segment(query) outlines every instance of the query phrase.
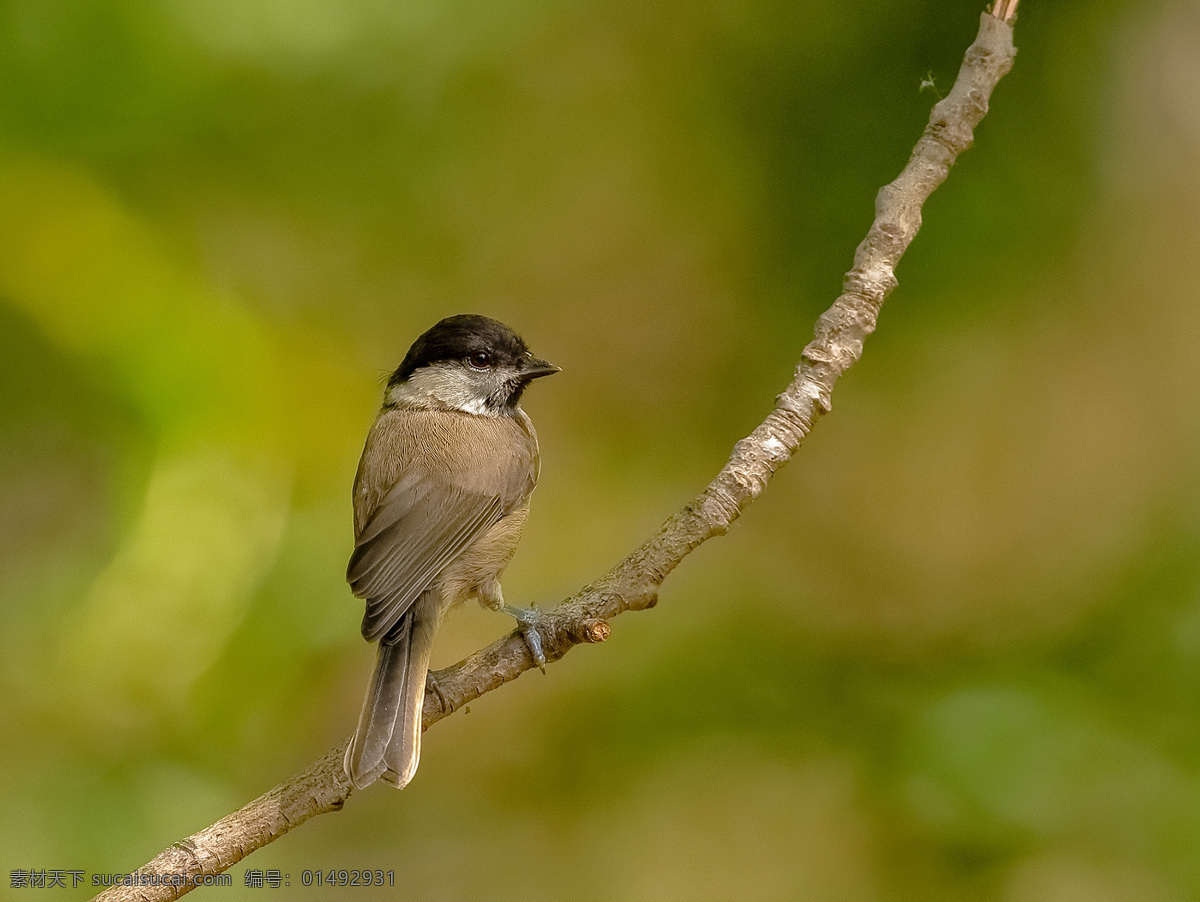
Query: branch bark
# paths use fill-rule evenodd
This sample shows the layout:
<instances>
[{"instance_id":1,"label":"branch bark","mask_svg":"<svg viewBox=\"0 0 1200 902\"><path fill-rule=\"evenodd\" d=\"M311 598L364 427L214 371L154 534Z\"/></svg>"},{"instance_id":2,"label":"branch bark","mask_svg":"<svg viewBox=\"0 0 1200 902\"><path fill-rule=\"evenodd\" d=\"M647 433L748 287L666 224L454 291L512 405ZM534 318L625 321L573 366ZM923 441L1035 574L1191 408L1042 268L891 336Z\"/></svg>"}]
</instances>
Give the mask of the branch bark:
<instances>
[{"instance_id":1,"label":"branch bark","mask_svg":"<svg viewBox=\"0 0 1200 902\"><path fill-rule=\"evenodd\" d=\"M708 486L611 571L546 614L542 639L547 662L558 661L577 645L608 639L608 620L626 611L647 609L656 605L658 588L680 562L708 538L723 534L765 487L771 476L797 451L819 415L831 410L831 395L838 378L860 358L865 338L874 330L883 301L897 284L894 268L921 226L921 205L946 177L957 157L973 143L973 131L986 113L991 91L1013 64L1012 28L1019 0L996 0L982 16L978 37L968 49L953 88L932 110L930 120L900 176L877 193L875 218L833 305L820 316L794 376L765 420L735 446L727 463ZM340 763L349 738L304 771L204 830L172 845L131 876L130 885L114 886L94 898L106 902L156 902L175 899L316 815L341 809L352 790ZM516 631L457 664L431 675L423 710L424 729L479 697L535 666L524 641Z\"/></svg>"}]
</instances>

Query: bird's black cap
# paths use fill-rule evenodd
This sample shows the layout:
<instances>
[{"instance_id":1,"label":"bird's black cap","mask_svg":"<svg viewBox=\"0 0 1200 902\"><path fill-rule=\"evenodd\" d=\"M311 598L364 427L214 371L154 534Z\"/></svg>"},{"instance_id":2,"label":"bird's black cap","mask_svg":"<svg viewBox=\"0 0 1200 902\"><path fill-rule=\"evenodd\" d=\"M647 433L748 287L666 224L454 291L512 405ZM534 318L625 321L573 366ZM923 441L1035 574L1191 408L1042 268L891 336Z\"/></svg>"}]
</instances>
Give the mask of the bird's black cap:
<instances>
[{"instance_id":1,"label":"bird's black cap","mask_svg":"<svg viewBox=\"0 0 1200 902\"><path fill-rule=\"evenodd\" d=\"M521 337L505 324L485 316L473 314L461 314L443 319L417 338L389 380L389 386L404 382L419 368L435 363L468 359L477 354L487 353L494 364L518 366L529 359L529 349Z\"/></svg>"}]
</instances>

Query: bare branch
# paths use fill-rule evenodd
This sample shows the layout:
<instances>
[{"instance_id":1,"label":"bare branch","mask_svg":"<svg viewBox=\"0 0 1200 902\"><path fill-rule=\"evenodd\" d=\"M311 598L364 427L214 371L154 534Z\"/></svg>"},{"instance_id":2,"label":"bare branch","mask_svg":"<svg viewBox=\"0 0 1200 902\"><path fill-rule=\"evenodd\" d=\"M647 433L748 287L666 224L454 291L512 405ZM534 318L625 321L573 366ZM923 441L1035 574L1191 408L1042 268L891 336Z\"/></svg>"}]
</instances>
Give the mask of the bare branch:
<instances>
[{"instance_id":1,"label":"bare branch","mask_svg":"<svg viewBox=\"0 0 1200 902\"><path fill-rule=\"evenodd\" d=\"M878 192L875 218L846 275L842 293L816 323L814 339L804 349L793 380L778 397L776 407L750 435L738 442L725 466L699 496L666 521L660 529L608 574L587 586L545 616L543 642L547 661L557 661L578 644L602 642L610 635L607 621L623 612L653 607L659 586L684 557L709 538L724 533L799 448L819 414L829 411L835 381L860 358L864 340L874 330L882 302L896 285L895 267L920 227L922 205L973 141L973 131L986 113L992 88L1010 70L1015 56L1011 26L1019 0L995 0L991 12L982 14L979 35L967 51L953 89L933 107L928 125L899 177ZM112 887L95 898L106 902L173 900L191 889L199 877L217 874L315 815L340 809L352 791L340 765L348 739L311 767L208 828L168 848L133 876L166 875L163 884ZM515 632L451 667L431 675L422 714L425 728L486 693L514 679L534 665L524 640Z\"/></svg>"},{"instance_id":2,"label":"bare branch","mask_svg":"<svg viewBox=\"0 0 1200 902\"><path fill-rule=\"evenodd\" d=\"M998 19L1011 25L1015 23L1018 4L1019 0L995 0L990 9L988 14Z\"/></svg>"}]
</instances>

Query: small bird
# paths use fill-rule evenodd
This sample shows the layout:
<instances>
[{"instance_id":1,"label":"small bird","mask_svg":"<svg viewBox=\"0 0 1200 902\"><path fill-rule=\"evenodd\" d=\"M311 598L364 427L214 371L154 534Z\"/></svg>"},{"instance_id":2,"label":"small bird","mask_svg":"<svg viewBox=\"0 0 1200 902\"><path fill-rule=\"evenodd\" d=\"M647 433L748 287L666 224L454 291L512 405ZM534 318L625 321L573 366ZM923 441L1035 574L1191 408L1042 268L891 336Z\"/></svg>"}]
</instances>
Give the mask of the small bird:
<instances>
[{"instance_id":1,"label":"small bird","mask_svg":"<svg viewBox=\"0 0 1200 902\"><path fill-rule=\"evenodd\" d=\"M378 642L377 661L355 734L345 754L344 769L356 789L381 779L401 789L409 783L418 767L423 703L433 637L444 613L455 604L470 597L516 618L536 663L545 667L535 612L511 607L504 603L499 580L516 549L539 472L539 448L533 424L518 403L531 380L559 372L559 368L533 355L512 328L480 315L458 315L441 320L417 339L387 383L383 404L368 434L353 487L355 544L346 575L354 595L366 601L361 633L368 642Z\"/></svg>"}]
</instances>

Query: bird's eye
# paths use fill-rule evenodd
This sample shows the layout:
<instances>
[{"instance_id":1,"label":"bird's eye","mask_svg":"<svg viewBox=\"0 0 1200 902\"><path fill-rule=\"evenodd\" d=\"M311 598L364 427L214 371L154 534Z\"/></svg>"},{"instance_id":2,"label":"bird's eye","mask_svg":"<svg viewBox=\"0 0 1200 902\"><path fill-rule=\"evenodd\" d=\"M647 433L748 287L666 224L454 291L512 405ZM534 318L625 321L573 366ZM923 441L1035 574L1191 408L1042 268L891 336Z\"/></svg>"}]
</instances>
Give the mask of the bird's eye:
<instances>
[{"instance_id":1,"label":"bird's eye","mask_svg":"<svg viewBox=\"0 0 1200 902\"><path fill-rule=\"evenodd\" d=\"M492 363L492 355L488 350L473 352L468 358L468 362L473 368L480 369L485 369Z\"/></svg>"}]
</instances>

